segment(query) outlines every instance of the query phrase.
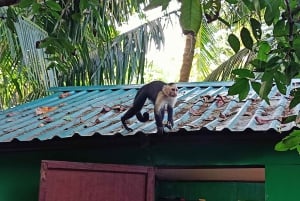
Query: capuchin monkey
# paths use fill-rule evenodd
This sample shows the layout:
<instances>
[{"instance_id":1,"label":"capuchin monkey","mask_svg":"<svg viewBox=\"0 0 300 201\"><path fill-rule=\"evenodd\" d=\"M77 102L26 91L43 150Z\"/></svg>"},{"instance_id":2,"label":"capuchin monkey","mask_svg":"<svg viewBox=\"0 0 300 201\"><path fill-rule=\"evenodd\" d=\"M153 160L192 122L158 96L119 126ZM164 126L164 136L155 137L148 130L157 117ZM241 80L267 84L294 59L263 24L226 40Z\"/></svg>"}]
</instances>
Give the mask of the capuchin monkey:
<instances>
[{"instance_id":1,"label":"capuchin monkey","mask_svg":"<svg viewBox=\"0 0 300 201\"><path fill-rule=\"evenodd\" d=\"M174 126L173 119L173 109L175 105L177 98L178 89L175 83L170 83L168 84L161 81L154 81L147 84L140 88L136 95L134 99L133 106L121 117L121 121L125 129L129 131L133 131L134 130L127 126L126 120L136 115L137 119L141 122L145 122L149 120L149 113L145 112L146 113L141 114L141 110L148 97L154 105L154 114L158 133L161 134L164 132L163 126L163 122L165 110L165 106L167 105L168 120L166 126L170 129Z\"/></svg>"}]
</instances>

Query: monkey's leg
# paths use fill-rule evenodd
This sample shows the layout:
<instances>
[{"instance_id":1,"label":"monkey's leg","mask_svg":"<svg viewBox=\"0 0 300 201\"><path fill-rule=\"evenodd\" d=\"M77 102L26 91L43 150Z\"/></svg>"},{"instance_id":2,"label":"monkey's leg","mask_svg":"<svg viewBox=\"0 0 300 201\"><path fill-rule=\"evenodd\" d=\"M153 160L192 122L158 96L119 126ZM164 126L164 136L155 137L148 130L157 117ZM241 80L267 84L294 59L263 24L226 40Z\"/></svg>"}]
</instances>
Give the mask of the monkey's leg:
<instances>
[{"instance_id":1,"label":"monkey's leg","mask_svg":"<svg viewBox=\"0 0 300 201\"><path fill-rule=\"evenodd\" d=\"M135 115L135 110L132 108L134 107L130 108L121 118L121 121L125 129L131 132L132 131L134 130L132 129L131 128L127 126L126 121L128 119Z\"/></svg>"},{"instance_id":2,"label":"monkey's leg","mask_svg":"<svg viewBox=\"0 0 300 201\"><path fill-rule=\"evenodd\" d=\"M137 119L141 122L145 122L149 120L149 115L146 111L142 116L141 112L142 106L143 108L145 101L146 103L147 96L145 91L142 90L146 90L144 88L140 90L134 101L133 105L135 105L132 107L136 108L137 111L136 114Z\"/></svg>"},{"instance_id":3,"label":"monkey's leg","mask_svg":"<svg viewBox=\"0 0 300 201\"><path fill-rule=\"evenodd\" d=\"M125 129L131 132L132 130L133 132L133 129L127 126L126 121L128 119L129 119L138 113L140 113L140 109L141 110L146 99L147 98L136 97L138 98L135 98L133 105L121 118L121 121Z\"/></svg>"},{"instance_id":4,"label":"monkey's leg","mask_svg":"<svg viewBox=\"0 0 300 201\"><path fill-rule=\"evenodd\" d=\"M171 123L170 125L169 119L166 124L164 126L171 130L172 128ZM165 112L164 110L161 111L162 121L164 120L164 116Z\"/></svg>"},{"instance_id":5,"label":"monkey's leg","mask_svg":"<svg viewBox=\"0 0 300 201\"><path fill-rule=\"evenodd\" d=\"M168 105L167 107L168 117L167 125L166 126L170 129L172 129L173 125L174 127L173 116L173 107Z\"/></svg>"},{"instance_id":6,"label":"monkey's leg","mask_svg":"<svg viewBox=\"0 0 300 201\"><path fill-rule=\"evenodd\" d=\"M155 118L157 129L157 133L159 134L163 134L164 131L163 127L163 123L164 109L161 109L159 112L155 113Z\"/></svg>"},{"instance_id":7,"label":"monkey's leg","mask_svg":"<svg viewBox=\"0 0 300 201\"><path fill-rule=\"evenodd\" d=\"M160 112L161 112L161 116L163 122L164 119L165 111L163 107Z\"/></svg>"}]
</instances>

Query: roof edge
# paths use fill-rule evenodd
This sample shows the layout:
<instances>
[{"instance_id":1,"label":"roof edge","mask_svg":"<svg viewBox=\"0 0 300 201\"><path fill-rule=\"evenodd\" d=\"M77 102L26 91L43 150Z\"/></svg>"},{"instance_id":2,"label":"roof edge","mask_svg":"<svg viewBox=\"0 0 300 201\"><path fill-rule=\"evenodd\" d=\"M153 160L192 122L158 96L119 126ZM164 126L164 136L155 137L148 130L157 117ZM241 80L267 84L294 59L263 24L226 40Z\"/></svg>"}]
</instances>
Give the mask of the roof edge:
<instances>
[{"instance_id":1,"label":"roof edge","mask_svg":"<svg viewBox=\"0 0 300 201\"><path fill-rule=\"evenodd\" d=\"M202 132L196 131L187 132L183 130L177 133L167 133L160 135L153 134L146 135L142 133L137 133L136 135L124 136L121 135L107 136L100 135L86 136L75 135L71 137L65 138L55 137L51 139L42 141L35 139L31 141L20 141L16 139L10 142L4 142L0 143L0 153L4 152L21 151L44 150L63 150L75 148L86 148L88 149L100 147L111 147L112 145L125 146L135 146L140 147L151 146L161 144L186 143L198 144L200 146L218 143L226 144L237 143L269 143L274 144L285 137L288 133L275 134L272 132L254 132L250 135L246 134L241 134L241 132L229 133L214 133L211 131Z\"/></svg>"},{"instance_id":2,"label":"roof edge","mask_svg":"<svg viewBox=\"0 0 300 201\"><path fill-rule=\"evenodd\" d=\"M128 89L139 88L145 84L130 84L128 85L104 85L84 86L73 86L57 87L53 87L49 88L49 91L54 92L76 91L96 90L111 90ZM231 81L220 81L216 82L178 82L175 83L179 86L177 87L195 87L195 85L197 85L203 87L209 87L207 86L215 87L226 86L230 86L235 82Z\"/></svg>"}]
</instances>

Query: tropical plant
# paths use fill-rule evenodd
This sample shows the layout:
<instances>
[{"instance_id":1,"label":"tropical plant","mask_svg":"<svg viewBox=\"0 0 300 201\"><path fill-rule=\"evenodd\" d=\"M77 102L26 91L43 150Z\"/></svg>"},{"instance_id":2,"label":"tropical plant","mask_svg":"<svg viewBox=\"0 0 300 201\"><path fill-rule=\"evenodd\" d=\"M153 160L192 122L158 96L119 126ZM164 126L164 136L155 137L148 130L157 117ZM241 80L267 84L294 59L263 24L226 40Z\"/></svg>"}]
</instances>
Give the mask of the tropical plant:
<instances>
[{"instance_id":1,"label":"tropical plant","mask_svg":"<svg viewBox=\"0 0 300 201\"><path fill-rule=\"evenodd\" d=\"M140 1L111 1L63 0L59 1L49 0L44 1L22 0L19 4L2 9L1 15L3 19L0 23L2 35L1 42L1 60L2 66L0 71L2 75L1 100L1 107L3 108L40 97L47 94L47 89L51 86L104 84L112 84L139 83L143 82L144 68L147 64L145 58L149 43L154 43L158 49L164 44L163 27L161 20L154 20L142 25L131 31L121 34L116 28L126 22L131 14L140 11ZM52 72L50 77L48 72ZM7 4L15 3L15 1Z\"/></svg>"},{"instance_id":2,"label":"tropical plant","mask_svg":"<svg viewBox=\"0 0 300 201\"><path fill-rule=\"evenodd\" d=\"M198 66L198 72L203 73L202 80L204 76L206 81L217 80L223 80L232 78L231 71L235 68L247 67L252 68L248 65L240 65L241 63L245 64L245 58L252 58L252 52L249 51L242 51L236 56L223 63L222 65L211 74L209 67L212 63L212 61L217 61L218 54L221 50L216 50L216 46L211 44L215 44L212 32L213 33L221 27L222 29L229 28L234 31L239 26L248 22L247 16L251 14L249 10L247 10L244 2L242 1L237 2L216 0L206 0L200 1L187 0L183 1L179 1L181 5L179 12L180 23L183 32L186 36L186 41L183 56L183 60L181 68L179 81L184 82L189 80L192 66ZM152 0L146 9L152 9L162 5L162 10L166 9L171 0L162 1ZM216 25L214 22L216 21L220 22ZM197 62L193 62L194 58L196 58ZM245 52L249 53L245 56ZM229 73L222 73L225 71ZM194 52L196 47L196 53ZM193 65L195 63L198 65Z\"/></svg>"},{"instance_id":3,"label":"tropical plant","mask_svg":"<svg viewBox=\"0 0 300 201\"><path fill-rule=\"evenodd\" d=\"M260 81L255 80L255 75L253 71L245 69L241 70L237 70L233 72L236 77L235 83L231 88L229 94L238 94L240 99L244 99L251 85L254 90L269 104L269 95L274 83L283 95L290 95L291 101L289 105L289 109L295 108L300 102L300 90L299 86L290 86L292 89L289 94L287 88L291 83L291 79L299 77L300 67L300 22L299 18L300 14L300 5L298 0L275 0L271 2L267 0L256 1L255 5L249 1L243 0L250 11L257 14L260 18L255 18L249 15L250 27L245 26L240 30L241 41L244 46L251 51L255 51L256 57L250 64L254 67L254 71L262 73ZM281 151L296 149L300 154L300 130L295 130L276 145L275 149ZM230 45L235 51L239 51L240 42L237 36L231 34L231 39L229 38ZM293 121L299 125L299 115L294 115L286 119L285 123ZM263 35L264 26L268 26L271 31L267 35Z\"/></svg>"},{"instance_id":4,"label":"tropical plant","mask_svg":"<svg viewBox=\"0 0 300 201\"><path fill-rule=\"evenodd\" d=\"M198 33L202 23L203 19L203 12L208 22L212 22L218 17L220 9L220 5L221 1L217 0L201 1L187 0L183 0L185 1L180 1L181 5L179 19L180 17L180 23L182 30L186 37L185 47L184 49L182 66L181 66L179 82L186 82L189 80L192 64L193 62L196 39L195 37ZM163 10L167 8L171 0L160 1L158 0L152 0L148 6L144 9L152 9L161 6Z\"/></svg>"},{"instance_id":5,"label":"tropical plant","mask_svg":"<svg viewBox=\"0 0 300 201\"><path fill-rule=\"evenodd\" d=\"M231 71L235 79L235 83L229 90L229 95L238 95L241 100L245 98L249 92L250 86L269 104L269 100L268 96L272 88L274 83L282 94L287 94L287 88L292 78L299 77L300 67L300 5L298 0L225 0L236 8L242 3L249 11L247 15L242 15L238 22L242 22L242 27L238 36L233 33L229 35L228 42L236 54L226 63L231 63L238 58L245 57L247 62L245 63L251 63L250 69L238 69ZM186 46L184 56L184 60L181 71L182 71L180 81L188 81L195 40L194 36L198 31L201 26L202 16L203 12L208 22L219 19L230 26L235 23L219 18L219 14L222 1L214 0L200 1L186 0L181 2L180 16L182 29L187 36ZM297 149L300 154L300 131L296 130L276 145L276 150L282 150ZM292 99L289 106L290 110L295 107L300 103L300 87L294 86L290 94ZM155 7L168 4L169 0L164 1L152 0L149 7ZM221 65L217 70L214 77L220 79L216 75L224 74L229 75ZM288 121L294 121L299 124L299 115L295 115L288 118ZM256 80L255 72L261 73L261 81ZM243 44L244 49L240 49Z\"/></svg>"},{"instance_id":6,"label":"tropical plant","mask_svg":"<svg viewBox=\"0 0 300 201\"><path fill-rule=\"evenodd\" d=\"M102 84L120 84L131 83L134 77L136 82L142 82L145 63L145 53L147 52L148 42L153 41L159 48L163 42L162 26L160 20L155 20L150 22L122 35L115 29L124 22L126 22L131 14L140 10L139 1L103 1L99 2L94 0L90 1L85 0L79 1L57 1L49 0L41 2L36 2L32 0L23 0L20 5L23 9L32 11L34 15L32 20L44 29L49 33L48 37L38 42L38 48L44 48L50 62L49 68L53 68L57 71L58 81L58 85L79 85ZM47 17L40 18L42 10L47 12Z\"/></svg>"}]
</instances>

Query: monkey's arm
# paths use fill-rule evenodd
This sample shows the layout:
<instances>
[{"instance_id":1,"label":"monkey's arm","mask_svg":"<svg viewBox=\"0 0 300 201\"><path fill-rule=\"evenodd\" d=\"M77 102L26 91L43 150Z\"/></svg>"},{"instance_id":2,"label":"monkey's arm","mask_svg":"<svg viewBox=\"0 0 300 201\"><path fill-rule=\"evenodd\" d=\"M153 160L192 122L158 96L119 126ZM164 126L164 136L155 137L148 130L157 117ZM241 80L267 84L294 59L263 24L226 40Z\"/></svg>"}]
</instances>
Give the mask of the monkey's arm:
<instances>
[{"instance_id":1,"label":"monkey's arm","mask_svg":"<svg viewBox=\"0 0 300 201\"><path fill-rule=\"evenodd\" d=\"M172 129L173 125L174 127L173 116L173 106L172 106L168 104L167 109L168 115L168 119L166 127L170 129Z\"/></svg>"},{"instance_id":2,"label":"monkey's arm","mask_svg":"<svg viewBox=\"0 0 300 201\"><path fill-rule=\"evenodd\" d=\"M163 127L163 122L164 112L164 107L166 103L166 99L162 91L160 91L157 96L155 101L154 108L154 112L155 120L157 128L157 132L160 134L162 134L164 132Z\"/></svg>"}]
</instances>

